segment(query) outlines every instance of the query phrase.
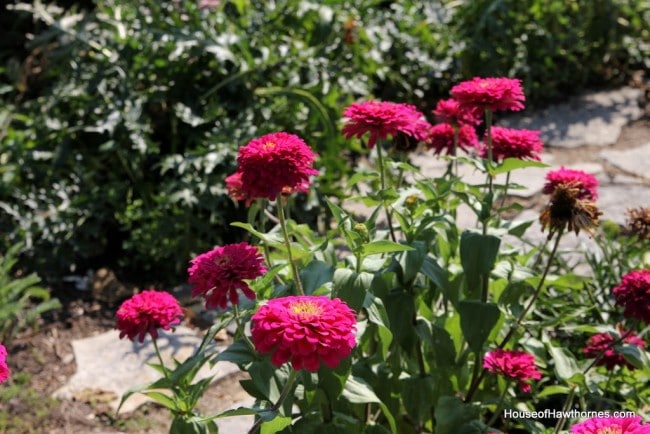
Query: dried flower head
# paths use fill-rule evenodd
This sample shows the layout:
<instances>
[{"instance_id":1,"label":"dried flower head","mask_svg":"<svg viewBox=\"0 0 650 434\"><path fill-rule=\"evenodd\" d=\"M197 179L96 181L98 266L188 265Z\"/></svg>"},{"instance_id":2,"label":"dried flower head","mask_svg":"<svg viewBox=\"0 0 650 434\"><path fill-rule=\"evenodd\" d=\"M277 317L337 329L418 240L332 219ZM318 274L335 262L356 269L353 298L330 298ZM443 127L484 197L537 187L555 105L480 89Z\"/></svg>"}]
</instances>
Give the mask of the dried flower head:
<instances>
[{"instance_id":1,"label":"dried flower head","mask_svg":"<svg viewBox=\"0 0 650 434\"><path fill-rule=\"evenodd\" d=\"M511 350L504 350L500 348L489 352L484 356L483 367L492 373L503 376L507 378L517 380L522 391L527 392L531 391L531 386L525 381L533 379L537 380L541 378L541 373L536 369L534 356L523 351Z\"/></svg>"},{"instance_id":2,"label":"dried flower head","mask_svg":"<svg viewBox=\"0 0 650 434\"><path fill-rule=\"evenodd\" d=\"M116 327L120 332L120 339L126 336L132 341L137 337L139 342L143 342L146 334L149 333L155 340L158 336L158 328L169 330L171 327L180 323L183 316L183 312L178 301L170 294L163 291L147 290L135 295L123 302L116 313Z\"/></svg>"},{"instance_id":3,"label":"dried flower head","mask_svg":"<svg viewBox=\"0 0 650 434\"><path fill-rule=\"evenodd\" d=\"M624 314L626 317L635 318L644 322L650 325L650 269L644 269L642 270L633 270L622 277L620 284L613 288L613 294L616 300L616 304L624 307Z\"/></svg>"},{"instance_id":4,"label":"dried flower head","mask_svg":"<svg viewBox=\"0 0 650 434\"><path fill-rule=\"evenodd\" d=\"M545 207L540 216L540 220L543 232L548 226L549 230L549 240L555 232L563 230L568 227L568 231L574 231L577 235L581 229L593 235L595 229L599 223L598 219L601 214L595 202L585 199L578 199L581 191L580 185L575 182L558 184L552 194L548 205Z\"/></svg>"},{"instance_id":5,"label":"dried flower head","mask_svg":"<svg viewBox=\"0 0 650 434\"><path fill-rule=\"evenodd\" d=\"M508 158L528 159L540 161L539 153L542 152L543 146L540 136L540 131L523 129L514 129L494 126L491 130L492 140L492 156L493 160L498 161ZM487 135L484 139L484 145L480 151L481 158L488 158Z\"/></svg>"},{"instance_id":6,"label":"dried flower head","mask_svg":"<svg viewBox=\"0 0 650 434\"><path fill-rule=\"evenodd\" d=\"M650 425L642 424L642 418L638 416L636 417L611 417L603 418L595 417L573 425L570 430L572 434L650 434Z\"/></svg>"},{"instance_id":7,"label":"dried flower head","mask_svg":"<svg viewBox=\"0 0 650 434\"><path fill-rule=\"evenodd\" d=\"M236 305L239 301L238 289L242 291L245 296L250 299L255 299L255 294L244 280L257 278L264 274L267 270L264 264L264 258L256 247L243 242L238 244L231 244L219 247L198 256L191 261L191 265L188 270L189 274L189 283L193 284L192 293L194 297L201 296L206 299L206 309L219 307L226 308L228 301Z\"/></svg>"},{"instance_id":8,"label":"dried flower head","mask_svg":"<svg viewBox=\"0 0 650 434\"><path fill-rule=\"evenodd\" d=\"M626 361L622 354L618 352L615 345L617 338L613 335L609 333L599 333L591 336L588 340L587 344L583 351L586 357L591 358L598 358L596 362L596 366L605 366L607 370L613 370L615 366L626 366L630 369L636 369L633 365ZM645 341L632 333L621 331L624 336L623 343L636 346L640 348L645 348Z\"/></svg>"},{"instance_id":9,"label":"dried flower head","mask_svg":"<svg viewBox=\"0 0 650 434\"><path fill-rule=\"evenodd\" d=\"M462 108L457 100L452 98L438 101L436 107L432 112L438 121L442 123L446 123L454 125L479 125L481 122L483 114L481 110L478 107Z\"/></svg>"},{"instance_id":10,"label":"dried flower head","mask_svg":"<svg viewBox=\"0 0 650 434\"><path fill-rule=\"evenodd\" d=\"M433 149L435 154L441 155L444 151L448 155L454 155L454 143L455 127L447 123L433 125L429 131L429 135L426 140L427 149ZM471 148L476 147L478 140L475 130L471 125L462 125L458 127L457 147L467 152Z\"/></svg>"},{"instance_id":11,"label":"dried flower head","mask_svg":"<svg viewBox=\"0 0 650 434\"><path fill-rule=\"evenodd\" d=\"M240 197L250 200L257 198L275 199L279 193L292 193L296 191L307 191L311 182L309 177L318 173L313 167L313 162L316 155L298 136L283 132L279 132L265 135L253 140L239 149L237 161L241 184L236 184L237 179L231 179L231 188L238 189Z\"/></svg>"},{"instance_id":12,"label":"dried flower head","mask_svg":"<svg viewBox=\"0 0 650 434\"><path fill-rule=\"evenodd\" d=\"M343 112L343 116L347 119L342 131L343 135L347 138L355 137L360 138L367 133L371 133L368 142L368 148L372 149L378 139L386 139L389 135L395 138L400 134L411 138L417 141L423 141L426 137L430 126L422 114L412 105L398 103L377 101L368 101L350 104Z\"/></svg>"},{"instance_id":13,"label":"dried flower head","mask_svg":"<svg viewBox=\"0 0 650 434\"><path fill-rule=\"evenodd\" d=\"M650 207L639 207L637 208L628 209L626 213L627 217L627 222L626 232L635 235L641 239L650 240Z\"/></svg>"},{"instance_id":14,"label":"dried flower head","mask_svg":"<svg viewBox=\"0 0 650 434\"><path fill-rule=\"evenodd\" d=\"M356 315L345 303L338 299L333 299L323 296L291 296L270 300L253 315L251 332L253 342L257 350L264 354L272 352L271 361L278 368L289 360L295 370L305 369L311 372L318 371L321 360L329 368L334 368L340 364L341 360L347 357L356 344L355 336L356 326Z\"/></svg>"},{"instance_id":15,"label":"dried flower head","mask_svg":"<svg viewBox=\"0 0 650 434\"><path fill-rule=\"evenodd\" d=\"M578 199L587 199L594 200L598 198L597 190L599 183L595 176L580 170L568 169L561 167L560 169L548 172L545 177L546 181L542 191L545 194L552 194L558 184L564 183L564 184L574 182L576 186L580 189Z\"/></svg>"},{"instance_id":16,"label":"dried flower head","mask_svg":"<svg viewBox=\"0 0 650 434\"><path fill-rule=\"evenodd\" d=\"M492 111L505 110L519 111L524 109L525 96L521 84L521 80L508 78L486 78L474 77L473 79L459 83L451 89L451 94L459 103L463 109L473 109L478 108L482 110L487 109Z\"/></svg>"},{"instance_id":17,"label":"dried flower head","mask_svg":"<svg viewBox=\"0 0 650 434\"><path fill-rule=\"evenodd\" d=\"M6 349L1 343L0 346L0 383L1 383L7 380L10 374L10 370L7 363L7 356L8 354Z\"/></svg>"}]
</instances>

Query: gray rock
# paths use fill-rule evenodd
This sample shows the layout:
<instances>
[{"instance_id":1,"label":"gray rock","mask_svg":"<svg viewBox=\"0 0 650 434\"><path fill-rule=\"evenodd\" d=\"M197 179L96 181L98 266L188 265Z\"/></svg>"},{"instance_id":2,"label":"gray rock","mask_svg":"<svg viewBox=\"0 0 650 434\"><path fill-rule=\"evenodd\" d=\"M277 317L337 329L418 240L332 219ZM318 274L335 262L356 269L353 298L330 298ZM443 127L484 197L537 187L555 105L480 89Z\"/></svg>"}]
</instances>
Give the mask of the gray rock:
<instances>
[{"instance_id":1,"label":"gray rock","mask_svg":"<svg viewBox=\"0 0 650 434\"><path fill-rule=\"evenodd\" d=\"M630 208L641 206L650 206L650 187L646 185L636 184L626 184L624 185L610 185L602 186L599 190L599 196L596 202L603 213L600 220L611 220L620 224L624 224L626 219L625 213Z\"/></svg>"},{"instance_id":2,"label":"gray rock","mask_svg":"<svg viewBox=\"0 0 650 434\"><path fill-rule=\"evenodd\" d=\"M642 112L637 103L642 90L628 87L618 89L609 91L587 93L573 98L566 103L555 105L540 111L525 112L513 114L502 120L499 124L513 128L522 128L540 130L544 144L552 147L573 148L585 145L592 146L606 146L614 144L619 137L622 127L628 123L641 117Z\"/></svg>"},{"instance_id":3,"label":"gray rock","mask_svg":"<svg viewBox=\"0 0 650 434\"><path fill-rule=\"evenodd\" d=\"M231 434L247 434L254 423L254 416L234 416L230 417L216 419L216 422L219 428L219 432ZM244 400L236 402L229 408L234 409L241 407L252 407L256 401L251 397Z\"/></svg>"},{"instance_id":4,"label":"gray rock","mask_svg":"<svg viewBox=\"0 0 650 434\"><path fill-rule=\"evenodd\" d=\"M649 142L642 146L628 149L618 150L609 150L601 152L601 156L605 161L629 174L640 178L644 178L650 180L650 174L648 171L648 163L650 160L650 142Z\"/></svg>"}]
</instances>

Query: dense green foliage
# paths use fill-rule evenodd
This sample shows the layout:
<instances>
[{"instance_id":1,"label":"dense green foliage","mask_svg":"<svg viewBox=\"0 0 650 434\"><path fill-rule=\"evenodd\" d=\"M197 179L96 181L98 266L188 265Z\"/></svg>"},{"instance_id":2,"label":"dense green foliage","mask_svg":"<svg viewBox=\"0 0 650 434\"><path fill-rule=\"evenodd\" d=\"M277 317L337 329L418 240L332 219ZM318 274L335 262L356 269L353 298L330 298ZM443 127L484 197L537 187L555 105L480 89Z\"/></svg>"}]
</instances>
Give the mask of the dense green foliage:
<instances>
[{"instance_id":1,"label":"dense green foliage","mask_svg":"<svg viewBox=\"0 0 650 434\"><path fill-rule=\"evenodd\" d=\"M110 0L66 8L16 0L2 20L8 36L0 48L0 93L0 160L2 164L0 191L0 226L6 235L4 245L25 241L27 258L48 280L67 272L109 265L134 280L155 281L178 280L191 254L244 235L227 227L228 220L243 219L245 211L226 197L223 181L233 170L237 148L257 135L282 129L306 137L320 155L320 193L338 195L337 182L351 170L346 154L362 150L346 147L338 132L339 111L352 100L373 97L397 101L419 101L426 110L458 80L474 75L511 75L523 77L532 102L615 77L622 79L648 57L648 7L640 0L565 2L560 0L439 2L313 1L223 1L215 10L199 9L196 1ZM302 198L302 211L310 222L326 209L319 197Z\"/></svg>"}]
</instances>

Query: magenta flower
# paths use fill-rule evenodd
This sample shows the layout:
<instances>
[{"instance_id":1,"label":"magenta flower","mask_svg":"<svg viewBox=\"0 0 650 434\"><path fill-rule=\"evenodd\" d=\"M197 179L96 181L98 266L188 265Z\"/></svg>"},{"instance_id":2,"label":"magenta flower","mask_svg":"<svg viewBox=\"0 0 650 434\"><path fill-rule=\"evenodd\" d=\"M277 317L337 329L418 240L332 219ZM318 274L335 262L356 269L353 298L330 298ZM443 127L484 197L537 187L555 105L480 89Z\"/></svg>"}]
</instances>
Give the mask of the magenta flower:
<instances>
[{"instance_id":1,"label":"magenta flower","mask_svg":"<svg viewBox=\"0 0 650 434\"><path fill-rule=\"evenodd\" d=\"M627 317L635 318L644 322L650 325L650 269L644 269L642 270L634 270L623 276L620 284L613 289L613 293L616 300L616 304L624 307L624 315Z\"/></svg>"},{"instance_id":2,"label":"magenta flower","mask_svg":"<svg viewBox=\"0 0 650 434\"><path fill-rule=\"evenodd\" d=\"M536 130L514 129L499 127L496 126L491 128L492 134L492 154L493 160L497 161L509 158L540 160L539 154L542 150L543 144L539 136L540 132ZM480 152L481 158L487 158L488 154L487 144L484 144ZM487 137L485 137L483 142L487 143Z\"/></svg>"},{"instance_id":3,"label":"magenta flower","mask_svg":"<svg viewBox=\"0 0 650 434\"><path fill-rule=\"evenodd\" d=\"M594 417L572 426L571 429L571 434L650 434L650 425L642 423L641 417L631 417L615 418L617 417L602 418Z\"/></svg>"},{"instance_id":4,"label":"magenta flower","mask_svg":"<svg viewBox=\"0 0 650 434\"><path fill-rule=\"evenodd\" d=\"M486 78L474 77L473 79L459 83L451 89L451 94L459 103L462 109L480 109L481 111L488 109L492 111L505 110L519 111L524 109L525 96L521 84L521 80L508 78Z\"/></svg>"},{"instance_id":5,"label":"magenta flower","mask_svg":"<svg viewBox=\"0 0 650 434\"><path fill-rule=\"evenodd\" d=\"M8 354L6 349L4 345L0 344L0 383L1 383L7 380L10 374L10 370L7 363L7 358Z\"/></svg>"},{"instance_id":6,"label":"magenta flower","mask_svg":"<svg viewBox=\"0 0 650 434\"><path fill-rule=\"evenodd\" d=\"M295 370L305 369L311 372L318 371L321 360L329 368L334 368L340 364L341 360L347 357L356 344L355 336L356 326L356 315L345 303L338 299L333 299L323 296L291 296L270 300L253 315L251 332L253 342L257 350L264 354L272 352L271 361L278 368L289 360Z\"/></svg>"},{"instance_id":7,"label":"magenta flower","mask_svg":"<svg viewBox=\"0 0 650 434\"><path fill-rule=\"evenodd\" d=\"M394 137L402 134L421 142L426 138L430 125L424 118L423 114L412 105L398 103L375 101L367 101L359 103L353 103L344 110L343 115L347 119L342 131L343 135L348 139L354 136L360 138L367 133L371 133L368 142L368 148L372 149L378 139L386 139L389 135Z\"/></svg>"},{"instance_id":8,"label":"magenta flower","mask_svg":"<svg viewBox=\"0 0 650 434\"><path fill-rule=\"evenodd\" d=\"M442 123L446 123L454 125L478 125L481 123L483 114L481 110L475 107L465 108L461 108L457 100L452 98L438 101L436 107L432 112L438 121Z\"/></svg>"},{"instance_id":9,"label":"magenta flower","mask_svg":"<svg viewBox=\"0 0 650 434\"><path fill-rule=\"evenodd\" d=\"M238 289L248 298L254 300L255 294L245 280L254 279L263 275L267 270L264 264L264 259L257 247L251 246L243 242L238 244L231 244L216 248L200 255L193 259L189 268L189 283L193 284L192 291L192 297L205 296L207 309L219 307L225 309L229 300L233 304L238 304L239 300Z\"/></svg>"},{"instance_id":10,"label":"magenta flower","mask_svg":"<svg viewBox=\"0 0 650 434\"><path fill-rule=\"evenodd\" d=\"M500 348L489 352L484 356L483 367L493 374L504 376L505 378L517 380L520 387L523 392L529 392L532 388L526 381L531 379L538 380L541 378L541 373L536 369L534 356L523 351L511 350L504 350Z\"/></svg>"},{"instance_id":11,"label":"magenta flower","mask_svg":"<svg viewBox=\"0 0 650 434\"><path fill-rule=\"evenodd\" d=\"M437 124L431 127L426 143L428 149L433 149L435 154L441 154L444 150L448 156L454 154L454 127L450 124L444 123L442 124ZM478 143L478 139L475 131L473 127L469 125L460 125L458 133L458 148L462 149L467 152L470 148L475 147Z\"/></svg>"},{"instance_id":12,"label":"magenta flower","mask_svg":"<svg viewBox=\"0 0 650 434\"><path fill-rule=\"evenodd\" d=\"M236 191L238 195L246 200L252 200L256 198L266 198L274 201L279 193L292 193L298 191L306 192L311 183L310 176L319 173L312 167L316 154L298 136L282 132L265 135L252 140L246 145L240 148L238 154L238 167L237 171L240 175L240 186L238 180L231 175L230 181L231 191Z\"/></svg>"},{"instance_id":13,"label":"magenta flower","mask_svg":"<svg viewBox=\"0 0 650 434\"><path fill-rule=\"evenodd\" d=\"M155 340L158 336L158 328L169 330L171 327L180 323L183 316L183 312L178 302L171 294L162 291L148 290L135 295L129 299L123 302L116 313L116 327L120 332L119 338L126 336L132 341L137 337L139 342L143 342L146 334L149 333Z\"/></svg>"},{"instance_id":14,"label":"magenta flower","mask_svg":"<svg viewBox=\"0 0 650 434\"><path fill-rule=\"evenodd\" d=\"M545 177L547 181L544 186L543 191L544 194L552 194L559 183L567 184L576 183L574 185L581 190L577 199L585 199L594 200L598 198L597 190L599 183L595 176L580 170L568 169L561 167L560 169L548 172Z\"/></svg>"},{"instance_id":15,"label":"magenta flower","mask_svg":"<svg viewBox=\"0 0 650 434\"><path fill-rule=\"evenodd\" d=\"M622 354L618 353L614 345L616 338L612 335L608 333L599 333L592 336L588 339L587 344L583 351L586 357L591 358L599 357L596 365L601 366L605 366L607 370L613 370L615 366L626 366L632 370L636 368L624 359ZM637 346L642 349L646 347L644 340L640 338L633 333L621 332L621 334L627 335L623 340L624 343Z\"/></svg>"}]
</instances>

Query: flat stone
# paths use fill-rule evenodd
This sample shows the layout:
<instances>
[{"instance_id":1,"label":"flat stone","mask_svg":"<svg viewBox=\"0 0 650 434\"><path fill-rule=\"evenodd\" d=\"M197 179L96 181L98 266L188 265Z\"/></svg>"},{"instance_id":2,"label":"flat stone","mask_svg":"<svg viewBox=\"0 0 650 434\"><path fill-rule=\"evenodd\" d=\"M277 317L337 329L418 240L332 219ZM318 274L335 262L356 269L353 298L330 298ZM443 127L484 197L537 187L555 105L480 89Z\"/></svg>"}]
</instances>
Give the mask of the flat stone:
<instances>
[{"instance_id":1,"label":"flat stone","mask_svg":"<svg viewBox=\"0 0 650 434\"><path fill-rule=\"evenodd\" d=\"M627 184L623 185L610 185L602 186L599 190L599 196L597 200L598 207L603 213L600 220L611 220L619 224L625 224L626 217L625 213L629 208L633 208L641 206L650 206L650 186L639 184Z\"/></svg>"},{"instance_id":2,"label":"flat stone","mask_svg":"<svg viewBox=\"0 0 650 434\"><path fill-rule=\"evenodd\" d=\"M101 400L108 403L116 411L122 396L128 389L155 381L161 377L160 373L147 364L152 363L159 363L151 340L148 336L143 343L133 342L127 339L119 339L119 331L112 330L102 334L72 342L73 351L77 366L77 371L63 387L54 392L53 396L65 399ZM157 341L164 361L167 366L172 366L172 358L182 362L192 355L202 339L194 330L179 325L174 332L161 331ZM206 363L197 375L196 380L213 376L215 381L239 370L235 364L220 362L211 368ZM131 412L144 403L151 400L145 396L137 393L127 399L119 412L126 413ZM213 348L216 353L224 348L215 345Z\"/></svg>"},{"instance_id":3,"label":"flat stone","mask_svg":"<svg viewBox=\"0 0 650 434\"><path fill-rule=\"evenodd\" d=\"M628 149L618 150L609 150L601 152L600 154L603 159L610 164L622 170L627 173L640 178L644 178L650 180L650 175L648 172L648 161L650 161L650 141L642 146Z\"/></svg>"},{"instance_id":4,"label":"flat stone","mask_svg":"<svg viewBox=\"0 0 650 434\"><path fill-rule=\"evenodd\" d=\"M581 146L606 146L613 145L619 137L622 127L632 121L639 119L643 114L637 103L642 90L629 87L614 90L597 92L591 92L571 98L568 102L551 106L543 110L538 111L515 113L501 120L499 124L507 127L540 130L542 139L546 146L566 148L573 148Z\"/></svg>"}]
</instances>

